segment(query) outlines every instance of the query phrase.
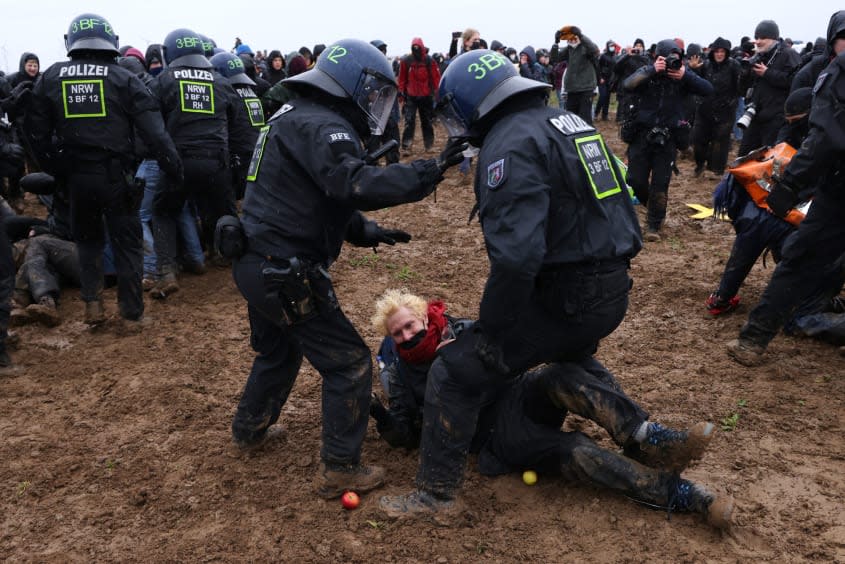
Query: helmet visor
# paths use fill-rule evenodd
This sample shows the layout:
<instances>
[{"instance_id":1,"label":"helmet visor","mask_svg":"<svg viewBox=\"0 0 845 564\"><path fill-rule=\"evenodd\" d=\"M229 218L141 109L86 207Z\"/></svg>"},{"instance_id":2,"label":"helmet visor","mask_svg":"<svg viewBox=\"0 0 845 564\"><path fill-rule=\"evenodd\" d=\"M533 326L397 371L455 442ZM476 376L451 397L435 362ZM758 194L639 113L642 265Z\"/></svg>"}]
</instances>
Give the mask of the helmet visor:
<instances>
[{"instance_id":1,"label":"helmet visor","mask_svg":"<svg viewBox=\"0 0 845 564\"><path fill-rule=\"evenodd\" d=\"M383 76L379 73L365 69L363 79L355 97L355 102L364 112L367 116L372 135L382 135L384 131L395 101L397 93L397 89L393 80Z\"/></svg>"},{"instance_id":2,"label":"helmet visor","mask_svg":"<svg viewBox=\"0 0 845 564\"><path fill-rule=\"evenodd\" d=\"M465 122L456 109L453 103L453 94L449 92L438 104L435 111L435 117L444 127L447 131L450 138L457 137L466 137L468 134L468 128Z\"/></svg>"}]
</instances>

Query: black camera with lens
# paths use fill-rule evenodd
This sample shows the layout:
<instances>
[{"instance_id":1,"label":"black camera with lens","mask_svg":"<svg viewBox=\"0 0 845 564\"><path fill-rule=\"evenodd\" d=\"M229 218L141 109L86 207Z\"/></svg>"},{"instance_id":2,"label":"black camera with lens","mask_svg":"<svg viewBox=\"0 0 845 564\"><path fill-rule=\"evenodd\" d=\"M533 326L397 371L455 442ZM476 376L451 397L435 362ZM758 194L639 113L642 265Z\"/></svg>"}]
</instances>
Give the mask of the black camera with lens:
<instances>
[{"instance_id":1,"label":"black camera with lens","mask_svg":"<svg viewBox=\"0 0 845 564\"><path fill-rule=\"evenodd\" d=\"M670 133L668 128L654 127L646 134L646 140L650 145L662 147L666 144L670 137Z\"/></svg>"},{"instance_id":2,"label":"black camera with lens","mask_svg":"<svg viewBox=\"0 0 845 564\"><path fill-rule=\"evenodd\" d=\"M758 53L753 56L747 59L739 59L741 66L744 70L750 70L755 65L762 62L762 57L760 53Z\"/></svg>"},{"instance_id":3,"label":"black camera with lens","mask_svg":"<svg viewBox=\"0 0 845 564\"><path fill-rule=\"evenodd\" d=\"M680 56L676 53L670 53L665 59L666 70L677 71L683 66L683 62Z\"/></svg>"},{"instance_id":4,"label":"black camera with lens","mask_svg":"<svg viewBox=\"0 0 845 564\"><path fill-rule=\"evenodd\" d=\"M757 111L756 105L752 102L747 105L744 112L740 118L736 121L736 127L743 130L747 129L750 124L756 115Z\"/></svg>"}]
</instances>

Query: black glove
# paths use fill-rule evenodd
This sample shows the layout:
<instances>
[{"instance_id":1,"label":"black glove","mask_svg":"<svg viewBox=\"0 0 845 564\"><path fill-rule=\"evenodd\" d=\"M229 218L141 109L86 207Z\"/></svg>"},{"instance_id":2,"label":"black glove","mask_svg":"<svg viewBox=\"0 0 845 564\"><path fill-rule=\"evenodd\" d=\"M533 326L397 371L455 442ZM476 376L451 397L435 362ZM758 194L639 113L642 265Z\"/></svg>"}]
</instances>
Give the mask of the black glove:
<instances>
[{"instance_id":1,"label":"black glove","mask_svg":"<svg viewBox=\"0 0 845 564\"><path fill-rule=\"evenodd\" d=\"M555 31L554 37L554 41L555 43L559 43L561 38L561 30L559 29Z\"/></svg>"},{"instance_id":2,"label":"black glove","mask_svg":"<svg viewBox=\"0 0 845 564\"><path fill-rule=\"evenodd\" d=\"M778 217L785 218L788 213L799 201L798 190L788 184L784 180L776 181L765 201L771 211Z\"/></svg>"},{"instance_id":3,"label":"black glove","mask_svg":"<svg viewBox=\"0 0 845 564\"><path fill-rule=\"evenodd\" d=\"M388 417L388 412L375 393L371 393L369 415L379 423L387 422Z\"/></svg>"},{"instance_id":4,"label":"black glove","mask_svg":"<svg viewBox=\"0 0 845 564\"><path fill-rule=\"evenodd\" d=\"M450 168L462 162L464 158L462 153L468 148L468 144L464 138L457 137L450 139L445 148L437 159L437 165L441 174Z\"/></svg>"},{"instance_id":5,"label":"black glove","mask_svg":"<svg viewBox=\"0 0 845 564\"><path fill-rule=\"evenodd\" d=\"M504 361L504 354L500 346L492 341L482 332L475 343L475 352L487 369L502 374L507 374L511 371Z\"/></svg>"},{"instance_id":6,"label":"black glove","mask_svg":"<svg viewBox=\"0 0 845 564\"><path fill-rule=\"evenodd\" d=\"M33 81L24 81L19 84L13 89L8 97L2 101L2 109L7 112L19 112L27 106L32 96Z\"/></svg>"},{"instance_id":7,"label":"black glove","mask_svg":"<svg viewBox=\"0 0 845 564\"><path fill-rule=\"evenodd\" d=\"M0 158L11 164L22 164L25 158L25 150L21 145L14 143L6 143L0 150Z\"/></svg>"},{"instance_id":8,"label":"black glove","mask_svg":"<svg viewBox=\"0 0 845 564\"><path fill-rule=\"evenodd\" d=\"M376 247L379 243L383 243L394 246L397 242L406 243L411 240L411 235L405 231L392 229L382 229L376 222L370 221L364 225L363 234L364 246L369 246Z\"/></svg>"},{"instance_id":9,"label":"black glove","mask_svg":"<svg viewBox=\"0 0 845 564\"><path fill-rule=\"evenodd\" d=\"M462 32L460 31L455 31L453 32L452 33L452 39L458 39L462 36Z\"/></svg>"}]
</instances>

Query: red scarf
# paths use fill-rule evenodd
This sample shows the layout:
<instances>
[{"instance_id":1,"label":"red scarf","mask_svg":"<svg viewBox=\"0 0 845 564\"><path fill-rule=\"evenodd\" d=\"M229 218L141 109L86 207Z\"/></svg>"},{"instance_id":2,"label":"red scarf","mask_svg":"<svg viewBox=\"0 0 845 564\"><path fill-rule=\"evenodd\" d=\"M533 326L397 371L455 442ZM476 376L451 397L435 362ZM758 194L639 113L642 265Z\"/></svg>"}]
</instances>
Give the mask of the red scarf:
<instances>
[{"instance_id":1,"label":"red scarf","mask_svg":"<svg viewBox=\"0 0 845 564\"><path fill-rule=\"evenodd\" d=\"M443 301L436 300L429 302L427 314L428 320L428 326L424 337L413 349L408 349L398 346L397 348L400 358L409 364L421 364L430 362L434 359L437 346L440 344L443 332L446 327L448 322L444 314L446 310L446 306Z\"/></svg>"}]
</instances>

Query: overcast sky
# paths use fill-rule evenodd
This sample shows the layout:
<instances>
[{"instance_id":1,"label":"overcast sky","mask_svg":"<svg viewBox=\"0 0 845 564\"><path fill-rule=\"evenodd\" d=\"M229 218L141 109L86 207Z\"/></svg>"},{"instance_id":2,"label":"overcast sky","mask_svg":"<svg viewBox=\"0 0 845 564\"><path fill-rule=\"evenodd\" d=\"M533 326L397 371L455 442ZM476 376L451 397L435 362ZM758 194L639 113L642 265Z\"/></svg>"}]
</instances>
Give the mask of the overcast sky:
<instances>
[{"instance_id":1,"label":"overcast sky","mask_svg":"<svg viewBox=\"0 0 845 564\"><path fill-rule=\"evenodd\" d=\"M66 58L63 37L72 18L84 12L96 13L108 19L119 36L121 45L130 44L144 50L149 43L161 42L168 32L184 26L213 38L221 48L232 49L236 35L255 50L281 49L283 53L348 37L386 41L391 57L408 51L412 38L419 35L433 52L447 52L452 32L474 26L489 43L494 39L520 50L527 45L549 48L555 29L574 24L601 46L610 38L625 46L640 36L648 45L664 38L684 37L685 41L708 44L720 34L735 44L743 34L751 36L758 21L773 18L780 26L781 35L806 42L825 35L829 16L844 5L830 0L771 0L756 2L733 0L616 1L612 0L561 2L472 0L350 1L325 0L286 2L243 1L222 3L173 0L141 0L133 2L42 0L26 3L19 0L0 0L2 27L0 33L0 70L16 71L21 52L33 51L40 56L43 67Z\"/></svg>"}]
</instances>

